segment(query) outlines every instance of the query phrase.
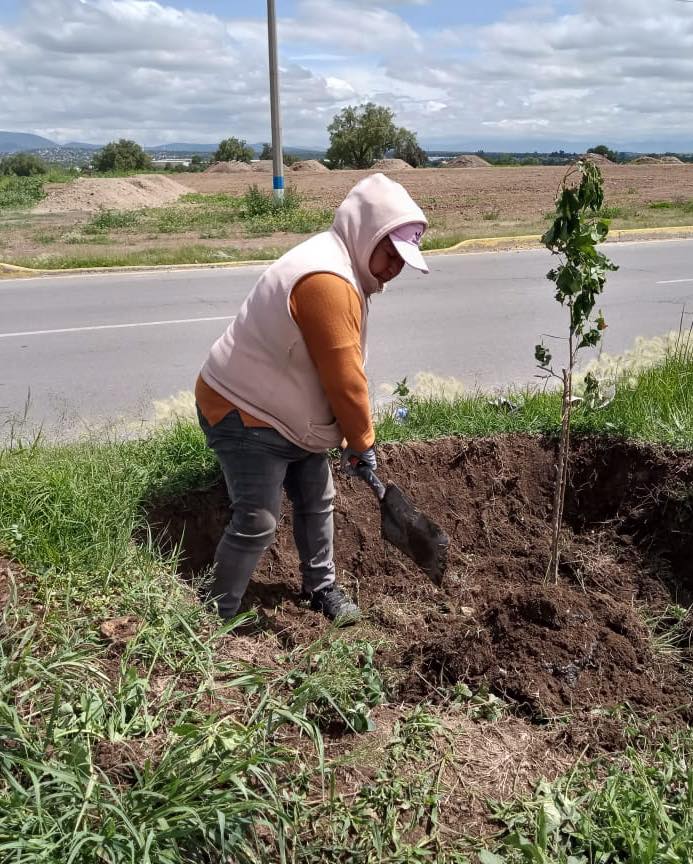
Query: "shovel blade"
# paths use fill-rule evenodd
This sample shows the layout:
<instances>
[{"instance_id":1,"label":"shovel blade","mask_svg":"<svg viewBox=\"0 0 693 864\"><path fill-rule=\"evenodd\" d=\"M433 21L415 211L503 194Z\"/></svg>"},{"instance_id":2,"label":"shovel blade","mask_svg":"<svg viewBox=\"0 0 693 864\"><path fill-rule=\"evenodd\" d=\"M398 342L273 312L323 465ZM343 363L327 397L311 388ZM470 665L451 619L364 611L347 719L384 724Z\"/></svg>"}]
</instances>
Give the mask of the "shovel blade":
<instances>
[{"instance_id":1,"label":"shovel blade","mask_svg":"<svg viewBox=\"0 0 693 864\"><path fill-rule=\"evenodd\" d=\"M381 501L381 529L383 538L399 549L419 566L429 577L435 585L440 586L446 569L449 538L441 528L418 509L414 503L395 484L388 484L384 497Z\"/></svg>"}]
</instances>

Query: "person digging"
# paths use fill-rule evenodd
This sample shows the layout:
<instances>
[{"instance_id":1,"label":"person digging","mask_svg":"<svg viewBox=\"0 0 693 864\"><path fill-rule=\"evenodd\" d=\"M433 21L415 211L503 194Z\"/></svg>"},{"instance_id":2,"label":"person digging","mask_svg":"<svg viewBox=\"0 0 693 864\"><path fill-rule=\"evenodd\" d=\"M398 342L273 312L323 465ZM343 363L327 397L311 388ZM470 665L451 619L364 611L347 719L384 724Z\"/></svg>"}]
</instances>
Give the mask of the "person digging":
<instances>
[{"instance_id":1,"label":"person digging","mask_svg":"<svg viewBox=\"0 0 693 864\"><path fill-rule=\"evenodd\" d=\"M233 512L216 549L208 597L225 620L236 616L256 565L275 538L283 487L293 507L293 537L299 554L303 596L313 609L342 625L359 619L359 608L336 583L333 556L333 504L335 492L327 450L342 446L341 468L352 477L359 462L376 470L375 439L365 370L367 324L370 299L400 273L405 263L427 274L428 268L418 247L428 220L403 187L382 174L374 174L357 183L337 209L332 226L287 252L263 273L233 321L211 348L197 379L195 391L198 418L207 442L220 461Z\"/></svg>"}]
</instances>

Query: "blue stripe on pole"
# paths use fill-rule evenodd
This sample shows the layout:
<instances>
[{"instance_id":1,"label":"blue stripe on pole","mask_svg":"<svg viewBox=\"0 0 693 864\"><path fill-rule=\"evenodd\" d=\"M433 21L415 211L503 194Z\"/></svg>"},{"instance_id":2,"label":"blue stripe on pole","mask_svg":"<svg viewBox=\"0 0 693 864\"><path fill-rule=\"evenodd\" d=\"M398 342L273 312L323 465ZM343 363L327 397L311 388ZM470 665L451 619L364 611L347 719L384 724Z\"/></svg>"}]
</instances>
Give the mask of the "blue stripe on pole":
<instances>
[{"instance_id":1,"label":"blue stripe on pole","mask_svg":"<svg viewBox=\"0 0 693 864\"><path fill-rule=\"evenodd\" d=\"M284 189L284 176L273 176L273 189Z\"/></svg>"}]
</instances>

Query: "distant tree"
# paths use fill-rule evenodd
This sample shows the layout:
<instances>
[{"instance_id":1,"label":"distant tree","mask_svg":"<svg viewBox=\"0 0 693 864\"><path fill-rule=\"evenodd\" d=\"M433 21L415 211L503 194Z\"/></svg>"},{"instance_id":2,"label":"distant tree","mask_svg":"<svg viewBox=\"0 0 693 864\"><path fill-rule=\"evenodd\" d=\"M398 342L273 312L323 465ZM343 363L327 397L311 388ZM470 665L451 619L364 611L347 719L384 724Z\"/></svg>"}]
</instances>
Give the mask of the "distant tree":
<instances>
[{"instance_id":1,"label":"distant tree","mask_svg":"<svg viewBox=\"0 0 693 864\"><path fill-rule=\"evenodd\" d=\"M370 103L358 106L348 106L335 116L328 128L330 139L330 146L325 157L331 168L345 168L366 169L371 167L375 161L382 158L387 151L393 149L397 141L398 131L394 123L394 113L388 108Z\"/></svg>"},{"instance_id":2,"label":"distant tree","mask_svg":"<svg viewBox=\"0 0 693 864\"><path fill-rule=\"evenodd\" d=\"M193 154L191 158L191 165L194 166L199 166L203 164L203 160L201 156L198 154Z\"/></svg>"},{"instance_id":3,"label":"distant tree","mask_svg":"<svg viewBox=\"0 0 693 864\"><path fill-rule=\"evenodd\" d=\"M261 151L260 158L262 160L273 160L273 149L270 143L264 143ZM290 166L301 160L300 156L283 152L283 164L286 166Z\"/></svg>"},{"instance_id":4,"label":"distant tree","mask_svg":"<svg viewBox=\"0 0 693 864\"><path fill-rule=\"evenodd\" d=\"M393 150L393 156L403 160L415 168L425 166L428 161L428 157L426 153L419 145L415 133L402 127L397 130L395 144Z\"/></svg>"},{"instance_id":5,"label":"distant tree","mask_svg":"<svg viewBox=\"0 0 693 864\"><path fill-rule=\"evenodd\" d=\"M95 154L92 161L95 170L100 172L145 170L152 167L151 157L145 152L141 146L132 140L122 139L116 142L111 142Z\"/></svg>"},{"instance_id":6,"label":"distant tree","mask_svg":"<svg viewBox=\"0 0 693 864\"><path fill-rule=\"evenodd\" d=\"M233 137L230 137L221 141L213 157L213 161L217 162L222 161L234 161L249 162L255 157L255 152L244 140Z\"/></svg>"},{"instance_id":7,"label":"distant tree","mask_svg":"<svg viewBox=\"0 0 693 864\"><path fill-rule=\"evenodd\" d=\"M587 150L588 153L594 153L603 156L607 158L611 161L618 161L619 158L617 153L606 146L606 145L601 144Z\"/></svg>"},{"instance_id":8,"label":"distant tree","mask_svg":"<svg viewBox=\"0 0 693 864\"><path fill-rule=\"evenodd\" d=\"M48 169L44 161L34 154L26 153L16 153L0 159L0 175L5 176L34 176L46 174Z\"/></svg>"}]
</instances>

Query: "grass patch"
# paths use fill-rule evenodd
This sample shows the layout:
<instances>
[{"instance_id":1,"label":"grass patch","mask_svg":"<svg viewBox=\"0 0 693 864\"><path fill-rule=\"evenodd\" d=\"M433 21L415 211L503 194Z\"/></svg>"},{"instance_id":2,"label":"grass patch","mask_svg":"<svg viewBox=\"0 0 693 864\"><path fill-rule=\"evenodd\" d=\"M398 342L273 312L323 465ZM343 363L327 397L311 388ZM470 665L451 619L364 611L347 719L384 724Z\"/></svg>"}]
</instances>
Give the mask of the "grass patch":
<instances>
[{"instance_id":1,"label":"grass patch","mask_svg":"<svg viewBox=\"0 0 693 864\"><path fill-rule=\"evenodd\" d=\"M137 211L125 211L103 210L87 222L82 229L85 234L94 234L114 229L130 228L138 225L141 217Z\"/></svg>"},{"instance_id":2,"label":"grass patch","mask_svg":"<svg viewBox=\"0 0 693 864\"><path fill-rule=\"evenodd\" d=\"M153 247L145 250L110 252L106 254L74 255L51 255L36 257L16 258L11 263L24 267L49 270L61 270L79 268L198 264L251 261L258 260L272 260L281 255L284 250L268 248L262 249L241 249L234 247L223 248L194 244L173 249ZM97 237L89 241L76 240L72 242L96 242Z\"/></svg>"},{"instance_id":3,"label":"grass patch","mask_svg":"<svg viewBox=\"0 0 693 864\"><path fill-rule=\"evenodd\" d=\"M132 211L103 211L92 218L83 229L86 234L123 230L129 235L146 232L153 235L198 232L208 235L212 232L222 232L235 223L248 236L264 236L277 232L310 233L326 227L332 222L332 211L324 209L304 208L300 195L288 187L282 200L276 200L273 195L254 186L242 196L237 197L221 193L210 195L191 193L184 196L173 206Z\"/></svg>"},{"instance_id":4,"label":"grass patch","mask_svg":"<svg viewBox=\"0 0 693 864\"><path fill-rule=\"evenodd\" d=\"M571 421L573 431L578 434L607 434L662 443L674 447L693 448L693 354L688 350L680 350L670 354L658 364L642 371L637 376L625 375L617 381L614 398L604 407L596 408L583 404L576 408ZM556 434L560 425L560 395L556 392L525 390L509 394L504 400L490 399L482 393L447 399L438 394L401 396L396 403L382 413L379 424L378 440L391 442L440 437L451 435L482 436L507 433ZM404 408L405 412L397 412L397 408Z\"/></svg>"},{"instance_id":5,"label":"grass patch","mask_svg":"<svg viewBox=\"0 0 693 864\"><path fill-rule=\"evenodd\" d=\"M658 747L632 745L616 764L598 762L553 784L541 783L533 800L497 809L498 817L508 829L496 852L480 857L485 864L508 864L525 862L575 864L582 862L626 862L634 864L685 863L693 857L693 737L688 733Z\"/></svg>"},{"instance_id":6,"label":"grass patch","mask_svg":"<svg viewBox=\"0 0 693 864\"><path fill-rule=\"evenodd\" d=\"M21 177L9 176L0 178L0 210L20 209L32 207L45 197L43 178L37 177Z\"/></svg>"}]
</instances>

